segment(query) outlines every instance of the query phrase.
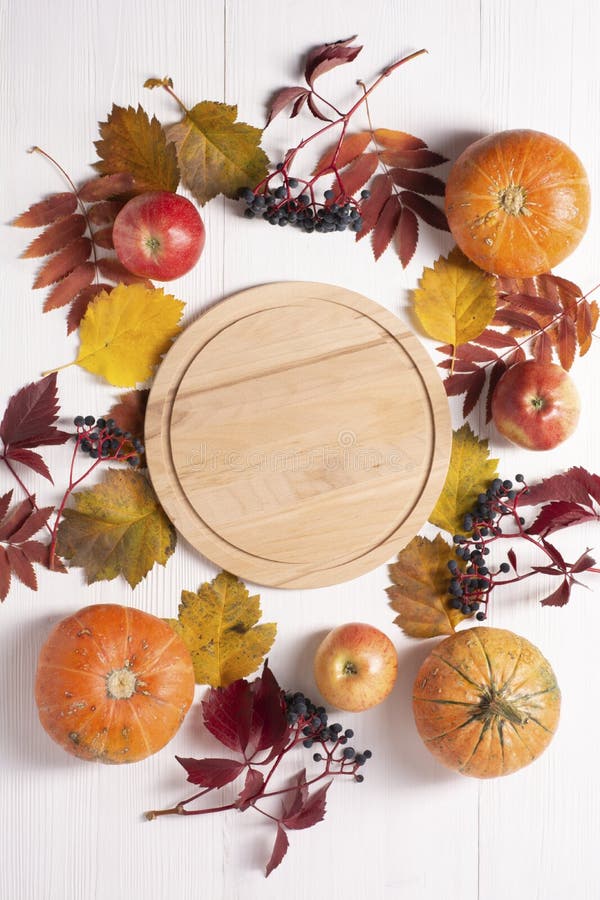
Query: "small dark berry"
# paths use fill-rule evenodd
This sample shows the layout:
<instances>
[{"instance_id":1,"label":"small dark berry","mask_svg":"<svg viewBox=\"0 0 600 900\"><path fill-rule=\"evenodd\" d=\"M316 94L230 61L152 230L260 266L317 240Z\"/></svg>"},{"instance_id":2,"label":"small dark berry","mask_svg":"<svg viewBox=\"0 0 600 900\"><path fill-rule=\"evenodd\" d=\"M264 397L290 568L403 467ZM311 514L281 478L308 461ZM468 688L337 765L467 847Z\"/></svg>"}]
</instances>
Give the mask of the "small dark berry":
<instances>
[{"instance_id":1,"label":"small dark berry","mask_svg":"<svg viewBox=\"0 0 600 900\"><path fill-rule=\"evenodd\" d=\"M355 752L354 748L350 747L345 747L343 751L343 757L346 759L353 759L355 756Z\"/></svg>"},{"instance_id":2,"label":"small dark berry","mask_svg":"<svg viewBox=\"0 0 600 900\"><path fill-rule=\"evenodd\" d=\"M316 762L320 762L323 758L321 754L319 753L315 753L313 756L313 760Z\"/></svg>"},{"instance_id":3,"label":"small dark berry","mask_svg":"<svg viewBox=\"0 0 600 900\"><path fill-rule=\"evenodd\" d=\"M104 429L106 426L106 420L103 418L98 418L96 422L97 427L100 429Z\"/></svg>"},{"instance_id":4,"label":"small dark berry","mask_svg":"<svg viewBox=\"0 0 600 900\"><path fill-rule=\"evenodd\" d=\"M89 440L85 439L81 441L80 448L84 453L89 453L92 448L92 446Z\"/></svg>"},{"instance_id":5,"label":"small dark berry","mask_svg":"<svg viewBox=\"0 0 600 900\"><path fill-rule=\"evenodd\" d=\"M356 774L355 777L355 781L359 783L365 782L364 781L364 776L361 774Z\"/></svg>"},{"instance_id":6,"label":"small dark berry","mask_svg":"<svg viewBox=\"0 0 600 900\"><path fill-rule=\"evenodd\" d=\"M255 213L252 209L248 208L246 209L245 209L243 214L245 218L250 219L256 218L255 217Z\"/></svg>"},{"instance_id":7,"label":"small dark berry","mask_svg":"<svg viewBox=\"0 0 600 900\"><path fill-rule=\"evenodd\" d=\"M90 458L94 459L98 459L99 457L99 453L97 449L93 448L89 451Z\"/></svg>"},{"instance_id":8,"label":"small dark berry","mask_svg":"<svg viewBox=\"0 0 600 900\"><path fill-rule=\"evenodd\" d=\"M365 764L366 760L364 754L360 753L357 753L355 757L355 763L359 766L361 766Z\"/></svg>"},{"instance_id":9,"label":"small dark berry","mask_svg":"<svg viewBox=\"0 0 600 900\"><path fill-rule=\"evenodd\" d=\"M362 755L366 758L364 759L368 759L372 758L372 751L368 750L363 751L363 753Z\"/></svg>"},{"instance_id":10,"label":"small dark berry","mask_svg":"<svg viewBox=\"0 0 600 900\"><path fill-rule=\"evenodd\" d=\"M90 427L94 425L96 420L93 416L89 415L84 418L84 422L86 426Z\"/></svg>"},{"instance_id":11,"label":"small dark berry","mask_svg":"<svg viewBox=\"0 0 600 900\"><path fill-rule=\"evenodd\" d=\"M343 730L343 726L339 723L335 723L329 726L330 730L336 733L338 733L342 731Z\"/></svg>"},{"instance_id":12,"label":"small dark berry","mask_svg":"<svg viewBox=\"0 0 600 900\"><path fill-rule=\"evenodd\" d=\"M335 197L335 193L333 190L329 189L324 191L324 197L325 199L330 200L334 198Z\"/></svg>"},{"instance_id":13,"label":"small dark berry","mask_svg":"<svg viewBox=\"0 0 600 900\"><path fill-rule=\"evenodd\" d=\"M74 418L73 423L76 427L82 427L84 424L84 417L80 415L79 415Z\"/></svg>"},{"instance_id":14,"label":"small dark berry","mask_svg":"<svg viewBox=\"0 0 600 900\"><path fill-rule=\"evenodd\" d=\"M303 746L308 749L312 748L314 741L311 739L307 738L307 739L303 741Z\"/></svg>"},{"instance_id":15,"label":"small dark berry","mask_svg":"<svg viewBox=\"0 0 600 900\"><path fill-rule=\"evenodd\" d=\"M506 562L502 562L499 568L502 573L508 573L510 570L510 565Z\"/></svg>"},{"instance_id":16,"label":"small dark berry","mask_svg":"<svg viewBox=\"0 0 600 900\"><path fill-rule=\"evenodd\" d=\"M515 481L521 483L523 483L525 479L524 478L523 474L520 473L515 476Z\"/></svg>"},{"instance_id":17,"label":"small dark berry","mask_svg":"<svg viewBox=\"0 0 600 900\"><path fill-rule=\"evenodd\" d=\"M130 466L134 467L139 465L140 460L138 456L134 454L134 456L129 457L127 461Z\"/></svg>"},{"instance_id":18,"label":"small dark berry","mask_svg":"<svg viewBox=\"0 0 600 900\"><path fill-rule=\"evenodd\" d=\"M366 190L362 190L360 195L363 200L369 199L371 195L371 193L369 190L365 189Z\"/></svg>"},{"instance_id":19,"label":"small dark berry","mask_svg":"<svg viewBox=\"0 0 600 900\"><path fill-rule=\"evenodd\" d=\"M278 162L275 167L277 171L281 171L283 169L284 165L282 162Z\"/></svg>"},{"instance_id":20,"label":"small dark berry","mask_svg":"<svg viewBox=\"0 0 600 900\"><path fill-rule=\"evenodd\" d=\"M346 729L344 733L345 737L350 738L352 738L354 735L354 731L351 729Z\"/></svg>"},{"instance_id":21,"label":"small dark berry","mask_svg":"<svg viewBox=\"0 0 600 900\"><path fill-rule=\"evenodd\" d=\"M294 189L298 187L298 180L294 178L289 178L288 181L289 186Z\"/></svg>"},{"instance_id":22,"label":"small dark berry","mask_svg":"<svg viewBox=\"0 0 600 900\"><path fill-rule=\"evenodd\" d=\"M478 612L476 616L476 619L479 621L484 621L486 617L485 613L483 612Z\"/></svg>"}]
</instances>

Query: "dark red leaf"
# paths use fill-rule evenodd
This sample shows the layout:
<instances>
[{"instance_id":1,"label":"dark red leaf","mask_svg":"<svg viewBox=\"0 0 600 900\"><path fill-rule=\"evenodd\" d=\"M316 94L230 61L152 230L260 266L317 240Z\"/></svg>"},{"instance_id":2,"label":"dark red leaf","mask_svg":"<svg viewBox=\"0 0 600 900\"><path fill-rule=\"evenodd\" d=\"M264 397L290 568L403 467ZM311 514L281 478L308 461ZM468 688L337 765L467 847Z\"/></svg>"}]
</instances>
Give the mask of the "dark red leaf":
<instances>
[{"instance_id":1,"label":"dark red leaf","mask_svg":"<svg viewBox=\"0 0 600 900\"><path fill-rule=\"evenodd\" d=\"M252 710L252 694L250 685L245 679L238 679L226 688L211 689L202 703L203 719L207 728L220 742L233 751L244 754L249 741Z\"/></svg>"},{"instance_id":2,"label":"dark red leaf","mask_svg":"<svg viewBox=\"0 0 600 900\"><path fill-rule=\"evenodd\" d=\"M516 554L512 548L508 551L507 556L508 560L516 574L517 572L517 561Z\"/></svg>"},{"instance_id":3,"label":"dark red leaf","mask_svg":"<svg viewBox=\"0 0 600 900\"><path fill-rule=\"evenodd\" d=\"M124 205L124 201L120 200L105 200L91 205L88 210L88 217L91 224L98 226L107 225L112 223Z\"/></svg>"},{"instance_id":4,"label":"dark red leaf","mask_svg":"<svg viewBox=\"0 0 600 900\"><path fill-rule=\"evenodd\" d=\"M91 250L91 240L86 237L80 237L73 241L49 259L40 270L33 284L34 289L45 287L59 281L79 266L88 260Z\"/></svg>"},{"instance_id":5,"label":"dark red leaf","mask_svg":"<svg viewBox=\"0 0 600 900\"><path fill-rule=\"evenodd\" d=\"M299 99L305 99L309 92L307 89L301 86L290 87L284 88L275 93L270 104L266 127L270 124L272 120L290 104Z\"/></svg>"},{"instance_id":6,"label":"dark red leaf","mask_svg":"<svg viewBox=\"0 0 600 900\"><path fill-rule=\"evenodd\" d=\"M11 576L11 566L8 559L6 551L4 547L0 546L0 602L4 601L10 590Z\"/></svg>"},{"instance_id":7,"label":"dark red leaf","mask_svg":"<svg viewBox=\"0 0 600 900\"><path fill-rule=\"evenodd\" d=\"M582 292L580 287L574 283L568 280L550 273L544 273L536 277L539 292L545 296L560 300L563 296L574 300L582 296Z\"/></svg>"},{"instance_id":8,"label":"dark red leaf","mask_svg":"<svg viewBox=\"0 0 600 900\"><path fill-rule=\"evenodd\" d=\"M293 106L291 111L290 118L296 118L300 112L305 104L308 97L308 92L299 97L296 101Z\"/></svg>"},{"instance_id":9,"label":"dark red leaf","mask_svg":"<svg viewBox=\"0 0 600 900\"><path fill-rule=\"evenodd\" d=\"M542 566L532 565L532 570L538 573L547 574L557 576L557 572L555 567L551 566Z\"/></svg>"},{"instance_id":10,"label":"dark red leaf","mask_svg":"<svg viewBox=\"0 0 600 900\"><path fill-rule=\"evenodd\" d=\"M0 427L0 436L5 446L33 448L41 445L62 444L70 438L69 434L56 428L54 424L58 416L59 409L56 382L56 372L22 388L9 399Z\"/></svg>"},{"instance_id":11,"label":"dark red leaf","mask_svg":"<svg viewBox=\"0 0 600 900\"><path fill-rule=\"evenodd\" d=\"M528 491L521 495L520 505L529 506L537 505L544 502L561 500L591 506L591 497L600 503L600 477L590 473L582 467L572 467L565 472L547 478L536 484L529 486Z\"/></svg>"},{"instance_id":12,"label":"dark red leaf","mask_svg":"<svg viewBox=\"0 0 600 900\"><path fill-rule=\"evenodd\" d=\"M526 355L523 349L520 346L504 359L508 368L521 362L525 361Z\"/></svg>"},{"instance_id":13,"label":"dark red leaf","mask_svg":"<svg viewBox=\"0 0 600 900\"><path fill-rule=\"evenodd\" d=\"M455 355L456 359L460 359L465 361L482 363L491 362L498 359L497 354L491 350L476 345L472 343L458 345L455 350L450 344L441 345L436 348L439 352L450 356Z\"/></svg>"},{"instance_id":14,"label":"dark red leaf","mask_svg":"<svg viewBox=\"0 0 600 900\"><path fill-rule=\"evenodd\" d=\"M27 541L35 535L47 522L55 507L48 507L32 510L28 518L22 524L19 528L10 535L10 542L16 544Z\"/></svg>"},{"instance_id":15,"label":"dark red leaf","mask_svg":"<svg viewBox=\"0 0 600 900\"><path fill-rule=\"evenodd\" d=\"M272 854L266 866L265 873L267 878L275 868L277 868L285 856L288 849L289 843L287 835L285 831L279 823L277 825L277 832Z\"/></svg>"},{"instance_id":16,"label":"dark red leaf","mask_svg":"<svg viewBox=\"0 0 600 900\"><path fill-rule=\"evenodd\" d=\"M403 168L392 168L389 173L395 184L414 192L421 194L440 196L445 196L445 185L442 180L430 174Z\"/></svg>"},{"instance_id":17,"label":"dark red leaf","mask_svg":"<svg viewBox=\"0 0 600 900\"><path fill-rule=\"evenodd\" d=\"M439 368L450 370L452 368L453 373L471 373L479 370L479 366L476 364L461 360L449 358L441 361L438 365Z\"/></svg>"},{"instance_id":18,"label":"dark red leaf","mask_svg":"<svg viewBox=\"0 0 600 900\"><path fill-rule=\"evenodd\" d=\"M125 268L118 260L106 257L98 260L98 268L101 274L105 277L116 283L130 284L137 283L143 283L149 286L152 286L150 281L143 277L134 275Z\"/></svg>"},{"instance_id":19,"label":"dark red leaf","mask_svg":"<svg viewBox=\"0 0 600 900\"><path fill-rule=\"evenodd\" d=\"M571 567L570 572L573 573L577 573L585 571L594 566L596 561L585 551L576 561Z\"/></svg>"},{"instance_id":20,"label":"dark red leaf","mask_svg":"<svg viewBox=\"0 0 600 900\"><path fill-rule=\"evenodd\" d=\"M188 774L187 780L191 783L202 787L215 788L220 788L236 779L246 767L246 763L235 760L220 758L206 758L200 759L176 757L177 761L181 764Z\"/></svg>"},{"instance_id":21,"label":"dark red leaf","mask_svg":"<svg viewBox=\"0 0 600 900\"><path fill-rule=\"evenodd\" d=\"M31 243L21 255L22 258L34 258L46 256L62 249L85 232L86 224L84 216L80 214L73 214L50 225Z\"/></svg>"},{"instance_id":22,"label":"dark red leaf","mask_svg":"<svg viewBox=\"0 0 600 900\"><path fill-rule=\"evenodd\" d=\"M371 184L371 196L361 204L361 213L363 221L363 228L356 234L356 241L360 240L374 228L381 213L381 212L392 192L392 183L390 178L384 174L376 175Z\"/></svg>"},{"instance_id":23,"label":"dark red leaf","mask_svg":"<svg viewBox=\"0 0 600 900\"><path fill-rule=\"evenodd\" d=\"M500 379L508 367L504 360L498 359L492 368L490 374L486 403L486 423L490 422L492 418L492 401L494 391Z\"/></svg>"},{"instance_id":24,"label":"dark red leaf","mask_svg":"<svg viewBox=\"0 0 600 900\"><path fill-rule=\"evenodd\" d=\"M503 333L490 329L485 329L475 340L476 343L487 347L498 349L517 347L517 341L512 335Z\"/></svg>"},{"instance_id":25,"label":"dark red leaf","mask_svg":"<svg viewBox=\"0 0 600 900\"><path fill-rule=\"evenodd\" d=\"M391 167L398 167L410 169L417 169L434 167L448 161L447 158L428 149L423 148L412 150L386 150L381 153L381 158L384 163Z\"/></svg>"},{"instance_id":26,"label":"dark red leaf","mask_svg":"<svg viewBox=\"0 0 600 900\"><path fill-rule=\"evenodd\" d=\"M457 396L466 392L469 390L473 381L473 376L477 375L477 371L466 373L462 373L449 375L443 382L446 392L448 396Z\"/></svg>"},{"instance_id":27,"label":"dark red leaf","mask_svg":"<svg viewBox=\"0 0 600 900\"><path fill-rule=\"evenodd\" d=\"M322 154L314 168L312 174L316 175L330 169L335 157L335 164L338 170L342 169L362 154L365 150L371 141L371 136L370 132L357 132L345 136L340 145L336 155L337 143L330 147Z\"/></svg>"},{"instance_id":28,"label":"dark red leaf","mask_svg":"<svg viewBox=\"0 0 600 900\"><path fill-rule=\"evenodd\" d=\"M344 186L345 192L347 196L352 196L363 187L376 171L378 164L378 159L376 153L364 153L349 164L340 174L340 178ZM331 186L333 190L339 192L339 184L336 179Z\"/></svg>"},{"instance_id":29,"label":"dark red leaf","mask_svg":"<svg viewBox=\"0 0 600 900\"><path fill-rule=\"evenodd\" d=\"M493 325L506 325L517 328L523 328L532 331L536 331L541 328L540 323L532 317L524 313L507 308L498 308L492 321Z\"/></svg>"},{"instance_id":30,"label":"dark red leaf","mask_svg":"<svg viewBox=\"0 0 600 900\"><path fill-rule=\"evenodd\" d=\"M104 249L114 249L113 236L113 226L111 225L104 228L96 230L93 235L94 244Z\"/></svg>"},{"instance_id":31,"label":"dark red leaf","mask_svg":"<svg viewBox=\"0 0 600 900\"><path fill-rule=\"evenodd\" d=\"M37 580L35 572L32 565L23 551L18 547L9 544L6 548L6 554L13 573L24 585L35 591L37 590Z\"/></svg>"},{"instance_id":32,"label":"dark red leaf","mask_svg":"<svg viewBox=\"0 0 600 900\"><path fill-rule=\"evenodd\" d=\"M449 231L448 223L444 212L428 200L421 196L410 191L403 191L399 194L403 204L407 206L411 209L425 222L431 226L440 230Z\"/></svg>"},{"instance_id":33,"label":"dark red leaf","mask_svg":"<svg viewBox=\"0 0 600 900\"><path fill-rule=\"evenodd\" d=\"M568 603L570 596L570 585L568 579L565 578L559 587L547 597L541 601L541 605L546 606L554 606L561 607Z\"/></svg>"},{"instance_id":34,"label":"dark red leaf","mask_svg":"<svg viewBox=\"0 0 600 900\"><path fill-rule=\"evenodd\" d=\"M307 97L307 105L312 115L316 118L322 121L329 122L334 121L324 113L319 107L316 102L312 93L309 93Z\"/></svg>"},{"instance_id":35,"label":"dark red leaf","mask_svg":"<svg viewBox=\"0 0 600 900\"><path fill-rule=\"evenodd\" d=\"M77 294L91 283L94 277L95 269L94 265L90 262L85 262L77 267L68 275L56 284L47 296L44 302L43 311L47 312L53 309L61 307L71 302Z\"/></svg>"},{"instance_id":36,"label":"dark red leaf","mask_svg":"<svg viewBox=\"0 0 600 900\"><path fill-rule=\"evenodd\" d=\"M418 242L419 227L417 218L413 212L406 207L402 207L399 221L394 234L394 245L403 267L406 268L413 256Z\"/></svg>"},{"instance_id":37,"label":"dark red leaf","mask_svg":"<svg viewBox=\"0 0 600 900\"><path fill-rule=\"evenodd\" d=\"M592 309L591 305L587 300L583 300L578 306L576 328L577 326L577 338L580 348L579 352L582 357L591 347L593 326Z\"/></svg>"},{"instance_id":38,"label":"dark red leaf","mask_svg":"<svg viewBox=\"0 0 600 900\"><path fill-rule=\"evenodd\" d=\"M13 493L12 489L0 497L0 523L3 520L9 508Z\"/></svg>"},{"instance_id":39,"label":"dark red leaf","mask_svg":"<svg viewBox=\"0 0 600 900\"><path fill-rule=\"evenodd\" d=\"M519 293L503 295L500 300L501 305L524 312L528 312L534 315L538 314L552 316L556 316L562 314L562 307L557 301L541 296L535 296Z\"/></svg>"},{"instance_id":40,"label":"dark red leaf","mask_svg":"<svg viewBox=\"0 0 600 900\"><path fill-rule=\"evenodd\" d=\"M135 183L133 176L128 173L118 173L114 174L102 176L89 180L79 191L80 198L86 202L91 202L108 199L124 194L128 194L134 189Z\"/></svg>"},{"instance_id":41,"label":"dark red leaf","mask_svg":"<svg viewBox=\"0 0 600 900\"><path fill-rule=\"evenodd\" d=\"M533 355L535 360L543 364L549 364L552 360L552 351L553 353L552 343L546 332L540 332L540 333L533 343Z\"/></svg>"},{"instance_id":42,"label":"dark red leaf","mask_svg":"<svg viewBox=\"0 0 600 900\"><path fill-rule=\"evenodd\" d=\"M13 220L11 224L18 227L39 227L47 225L74 212L77 207L77 199L72 192L55 193L45 200L32 205L28 210Z\"/></svg>"},{"instance_id":43,"label":"dark red leaf","mask_svg":"<svg viewBox=\"0 0 600 900\"><path fill-rule=\"evenodd\" d=\"M473 375L471 383L466 393L464 401L462 414L465 419L473 410L481 395L485 382L486 375L485 370L481 368L476 371Z\"/></svg>"},{"instance_id":44,"label":"dark red leaf","mask_svg":"<svg viewBox=\"0 0 600 900\"><path fill-rule=\"evenodd\" d=\"M555 563L562 571L566 571L567 565L560 551L554 545L549 543L543 536L542 539L542 543L547 553Z\"/></svg>"},{"instance_id":45,"label":"dark red leaf","mask_svg":"<svg viewBox=\"0 0 600 900\"><path fill-rule=\"evenodd\" d=\"M251 722L248 744L248 751L254 753L278 745L288 737L289 730L282 691L272 672L265 662L261 675L251 684L253 700Z\"/></svg>"},{"instance_id":46,"label":"dark red leaf","mask_svg":"<svg viewBox=\"0 0 600 900\"><path fill-rule=\"evenodd\" d=\"M561 366L568 371L572 366L575 356L577 344L575 323L569 315L564 314L558 322L557 331L557 350Z\"/></svg>"},{"instance_id":47,"label":"dark red leaf","mask_svg":"<svg viewBox=\"0 0 600 900\"><path fill-rule=\"evenodd\" d=\"M315 791L303 802L301 807L297 812L282 819L282 824L287 828L291 830L299 830L313 826L324 818L326 806L326 794L332 782L330 781L322 785L319 789Z\"/></svg>"},{"instance_id":48,"label":"dark red leaf","mask_svg":"<svg viewBox=\"0 0 600 900\"><path fill-rule=\"evenodd\" d=\"M293 817L299 812L308 797L308 787L306 783L306 769L304 768L295 775L295 789L288 791L287 799L283 803L283 817Z\"/></svg>"},{"instance_id":49,"label":"dark red leaf","mask_svg":"<svg viewBox=\"0 0 600 900\"><path fill-rule=\"evenodd\" d=\"M98 283L82 289L74 300L69 310L67 318L67 333L70 334L78 327L90 303L103 291L109 292L112 290L112 286L106 283Z\"/></svg>"},{"instance_id":50,"label":"dark red leaf","mask_svg":"<svg viewBox=\"0 0 600 900\"><path fill-rule=\"evenodd\" d=\"M246 776L244 788L240 793L237 799L236 804L237 808L243 811L248 808L252 800L260 794L264 784L264 777L260 771L256 769L248 768Z\"/></svg>"},{"instance_id":51,"label":"dark red leaf","mask_svg":"<svg viewBox=\"0 0 600 900\"><path fill-rule=\"evenodd\" d=\"M598 520L598 514L576 503L559 500L550 502L543 507L534 522L527 529L528 533L546 536L566 527L593 520Z\"/></svg>"},{"instance_id":52,"label":"dark red leaf","mask_svg":"<svg viewBox=\"0 0 600 900\"><path fill-rule=\"evenodd\" d=\"M378 260L388 246L394 234L399 222L401 211L401 206L396 195L392 195L388 199L380 214L374 229L372 239L372 247L375 259Z\"/></svg>"},{"instance_id":53,"label":"dark red leaf","mask_svg":"<svg viewBox=\"0 0 600 900\"><path fill-rule=\"evenodd\" d=\"M31 563L37 563L49 569L49 554L50 546L39 541L27 541L20 544L19 548ZM66 574L67 570L63 565L59 558L55 555L53 569L51 570Z\"/></svg>"},{"instance_id":54,"label":"dark red leaf","mask_svg":"<svg viewBox=\"0 0 600 900\"><path fill-rule=\"evenodd\" d=\"M27 519L31 513L33 507L32 503L28 498L19 503L4 517L0 523L0 541L9 541L13 533L17 531ZM35 494L31 499L35 502Z\"/></svg>"},{"instance_id":55,"label":"dark red leaf","mask_svg":"<svg viewBox=\"0 0 600 900\"><path fill-rule=\"evenodd\" d=\"M362 49L362 46L350 46L352 41L356 39L356 35L348 39L318 46L309 52L306 59L305 70L305 79L312 88L315 80L323 74L337 66L353 61Z\"/></svg>"},{"instance_id":56,"label":"dark red leaf","mask_svg":"<svg viewBox=\"0 0 600 900\"><path fill-rule=\"evenodd\" d=\"M9 447L5 454L7 458L26 466L41 475L52 483L53 481L51 474L45 462L40 454L27 448L18 448Z\"/></svg>"}]
</instances>

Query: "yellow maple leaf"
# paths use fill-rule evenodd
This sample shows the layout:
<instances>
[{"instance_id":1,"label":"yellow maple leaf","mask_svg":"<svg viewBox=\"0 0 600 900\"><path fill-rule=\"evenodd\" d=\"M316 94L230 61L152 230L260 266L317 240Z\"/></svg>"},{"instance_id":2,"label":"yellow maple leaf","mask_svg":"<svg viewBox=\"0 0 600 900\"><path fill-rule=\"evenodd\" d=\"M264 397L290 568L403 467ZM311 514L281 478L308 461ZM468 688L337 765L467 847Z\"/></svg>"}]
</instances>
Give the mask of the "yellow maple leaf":
<instances>
[{"instance_id":1,"label":"yellow maple leaf","mask_svg":"<svg viewBox=\"0 0 600 900\"><path fill-rule=\"evenodd\" d=\"M90 304L80 324L80 350L75 363L91 372L102 376L114 386L132 387L149 378L181 328L179 322L185 304L159 289L150 288L142 284L120 285L109 292L104 291Z\"/></svg>"},{"instance_id":2,"label":"yellow maple leaf","mask_svg":"<svg viewBox=\"0 0 600 900\"><path fill-rule=\"evenodd\" d=\"M67 508L58 530L57 552L60 556L69 560L71 565L83 567L89 584L102 580L111 580L121 573L133 589L157 562L164 566L174 550L176 542L176 532L162 509L148 480L142 473L132 470L108 469L103 481L91 488L73 494L74 508Z\"/></svg>"},{"instance_id":3,"label":"yellow maple leaf","mask_svg":"<svg viewBox=\"0 0 600 900\"><path fill-rule=\"evenodd\" d=\"M485 273L465 257L456 247L447 257L439 257L432 268L425 267L418 287L414 292L413 301L416 315L426 333L432 337L455 347L478 337L494 317L496 306L495 277Z\"/></svg>"},{"instance_id":4,"label":"yellow maple leaf","mask_svg":"<svg viewBox=\"0 0 600 900\"><path fill-rule=\"evenodd\" d=\"M399 554L397 562L389 566L390 575L394 584L386 589L392 607L398 614L394 622L399 625L407 636L421 638L452 634L457 624L465 618L461 611L450 608L448 591L450 575L447 564L454 556L453 548L439 534L432 540L417 535Z\"/></svg>"},{"instance_id":5,"label":"yellow maple leaf","mask_svg":"<svg viewBox=\"0 0 600 900\"><path fill-rule=\"evenodd\" d=\"M165 190L175 192L179 183L179 173L175 148L167 139L161 124L154 115L151 120L141 106L124 108L114 104L106 122L99 123L101 139L94 143L101 161L94 164L95 168L104 175L126 172L134 176L136 193Z\"/></svg>"},{"instance_id":6,"label":"yellow maple leaf","mask_svg":"<svg viewBox=\"0 0 600 900\"><path fill-rule=\"evenodd\" d=\"M225 687L234 681L250 674L256 669L272 645L276 634L276 624L270 623L257 625L261 612L258 595L250 596L243 582L227 572L221 572L212 582L202 584L197 593L183 590L178 619L168 621L185 642L192 657L197 683L208 684L213 687Z\"/></svg>"},{"instance_id":7,"label":"yellow maple leaf","mask_svg":"<svg viewBox=\"0 0 600 900\"><path fill-rule=\"evenodd\" d=\"M454 431L453 436L451 456L445 483L434 509L429 518L430 522L452 534L464 532L463 522L465 514L472 510L480 493L485 493L491 481L497 477L498 459L489 458L488 441L477 438L467 422L458 431Z\"/></svg>"},{"instance_id":8,"label":"yellow maple leaf","mask_svg":"<svg viewBox=\"0 0 600 900\"><path fill-rule=\"evenodd\" d=\"M187 110L182 121L166 128L167 138L175 144L183 182L201 205L221 193L231 198L236 198L241 188L256 185L267 173L268 158L259 145L262 134L261 130L241 122L236 122L237 107L210 101L204 101Z\"/></svg>"}]
</instances>

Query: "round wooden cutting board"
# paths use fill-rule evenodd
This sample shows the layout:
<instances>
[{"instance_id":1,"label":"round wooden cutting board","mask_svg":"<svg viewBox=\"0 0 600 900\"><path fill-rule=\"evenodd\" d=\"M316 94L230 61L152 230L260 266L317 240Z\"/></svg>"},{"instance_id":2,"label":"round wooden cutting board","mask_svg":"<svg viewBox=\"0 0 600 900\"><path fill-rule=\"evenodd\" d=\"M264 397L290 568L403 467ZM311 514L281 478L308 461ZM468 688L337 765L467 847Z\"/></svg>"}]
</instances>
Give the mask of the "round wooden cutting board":
<instances>
[{"instance_id":1,"label":"round wooden cutting board","mask_svg":"<svg viewBox=\"0 0 600 900\"><path fill-rule=\"evenodd\" d=\"M367 298L343 288L318 283L286 282L256 287L233 296L213 307L183 333L165 358L154 380L146 415L146 450L152 482L164 509L182 535L213 562L243 578L276 587L317 587L341 582L364 573L391 558L423 526L443 486L452 442L448 404L438 373L417 339L393 314Z\"/></svg>"}]
</instances>

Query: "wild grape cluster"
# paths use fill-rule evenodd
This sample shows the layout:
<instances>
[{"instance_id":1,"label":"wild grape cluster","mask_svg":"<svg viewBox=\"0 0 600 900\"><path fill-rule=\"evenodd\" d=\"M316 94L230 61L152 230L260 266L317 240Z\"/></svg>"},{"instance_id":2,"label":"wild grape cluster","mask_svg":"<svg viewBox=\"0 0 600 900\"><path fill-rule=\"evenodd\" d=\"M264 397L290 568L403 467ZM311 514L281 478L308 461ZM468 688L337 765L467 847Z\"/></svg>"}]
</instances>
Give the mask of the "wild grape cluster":
<instances>
[{"instance_id":1,"label":"wild grape cluster","mask_svg":"<svg viewBox=\"0 0 600 900\"><path fill-rule=\"evenodd\" d=\"M356 768L363 766L372 756L372 752L368 749L358 753L352 746L347 746L350 739L354 737L354 731L350 729L344 729L340 723L328 724L328 715L324 707L316 705L301 692L285 694L285 700L288 723L298 729L299 733L303 735L303 746L310 750L316 742L322 744L328 754L332 753L324 746L329 743L334 745L334 749L342 745L340 762ZM317 751L313 756L315 762L323 761L324 757ZM364 780L364 775L355 772L355 780L360 783Z\"/></svg>"},{"instance_id":2,"label":"wild grape cluster","mask_svg":"<svg viewBox=\"0 0 600 900\"><path fill-rule=\"evenodd\" d=\"M144 452L143 444L129 433L120 429L112 418L105 419L101 417L97 419L91 415L84 416L79 415L74 418L73 422L78 431L75 437L79 444L79 449L93 459L109 459L123 461L134 467L139 465L141 456Z\"/></svg>"},{"instance_id":3,"label":"wild grape cluster","mask_svg":"<svg viewBox=\"0 0 600 900\"><path fill-rule=\"evenodd\" d=\"M258 216L273 225L285 226L289 224L309 234L314 232L321 233L343 232L347 230L357 233L363 229L363 221L358 202L352 198L330 189L324 192L324 204L317 203L308 193L299 193L294 197L290 191L299 188L299 181L289 177L285 183L272 190L266 185L256 192L248 188L244 189L240 195L247 205L243 215L247 218L252 219ZM370 194L369 190L363 190L360 195L362 200L368 199Z\"/></svg>"},{"instance_id":4,"label":"wild grape cluster","mask_svg":"<svg viewBox=\"0 0 600 900\"><path fill-rule=\"evenodd\" d=\"M517 474L514 481L521 485L516 489L510 480L494 479L485 493L479 494L474 510L464 516L464 534L454 534L453 539L456 556L466 564L466 568L461 569L455 560L449 560L448 565L451 575L449 586L450 599L449 604L452 609L459 610L466 616L475 614L478 621L486 620L489 595L494 585L494 579L498 574L510 572L510 565L506 562L501 563L497 570L493 571L488 567L486 559L490 552L488 544L503 533L501 523L506 516L519 527L524 524L524 519L518 515L517 506L520 495L527 490L523 474Z\"/></svg>"}]
</instances>

